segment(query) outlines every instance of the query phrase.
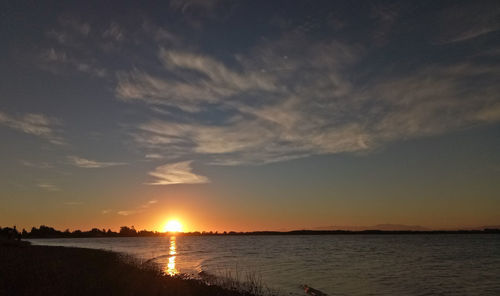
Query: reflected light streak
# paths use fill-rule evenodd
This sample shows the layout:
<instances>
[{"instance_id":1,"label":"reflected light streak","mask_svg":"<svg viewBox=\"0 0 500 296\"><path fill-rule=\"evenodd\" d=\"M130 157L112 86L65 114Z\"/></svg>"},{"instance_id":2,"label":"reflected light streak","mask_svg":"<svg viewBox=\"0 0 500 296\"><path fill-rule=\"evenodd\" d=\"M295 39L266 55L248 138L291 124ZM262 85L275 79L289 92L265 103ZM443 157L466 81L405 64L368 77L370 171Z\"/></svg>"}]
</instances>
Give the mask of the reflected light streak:
<instances>
[{"instance_id":1,"label":"reflected light streak","mask_svg":"<svg viewBox=\"0 0 500 296\"><path fill-rule=\"evenodd\" d=\"M177 251L176 250L176 237L171 235L170 239L169 256L168 262L166 268L166 273L171 276L175 275L179 273L177 269L176 268L176 261L175 263Z\"/></svg>"}]
</instances>

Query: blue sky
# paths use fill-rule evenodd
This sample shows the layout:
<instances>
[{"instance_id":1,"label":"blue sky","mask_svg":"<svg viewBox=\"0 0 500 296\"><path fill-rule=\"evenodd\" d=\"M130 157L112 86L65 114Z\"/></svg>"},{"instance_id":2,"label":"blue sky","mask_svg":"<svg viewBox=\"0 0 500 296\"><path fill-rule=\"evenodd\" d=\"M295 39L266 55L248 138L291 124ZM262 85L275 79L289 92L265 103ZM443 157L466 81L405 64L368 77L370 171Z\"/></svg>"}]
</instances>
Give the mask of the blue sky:
<instances>
[{"instance_id":1,"label":"blue sky","mask_svg":"<svg viewBox=\"0 0 500 296\"><path fill-rule=\"evenodd\" d=\"M336 225L366 225L382 223L419 224L434 227L499 224L500 131L500 5L495 1L407 1L182 1L150 2L44 2L7 1L2 4L0 90L1 224L35 225L43 223L64 227L114 227L131 223L151 229L166 216L181 216L196 229L282 229Z\"/></svg>"}]
</instances>

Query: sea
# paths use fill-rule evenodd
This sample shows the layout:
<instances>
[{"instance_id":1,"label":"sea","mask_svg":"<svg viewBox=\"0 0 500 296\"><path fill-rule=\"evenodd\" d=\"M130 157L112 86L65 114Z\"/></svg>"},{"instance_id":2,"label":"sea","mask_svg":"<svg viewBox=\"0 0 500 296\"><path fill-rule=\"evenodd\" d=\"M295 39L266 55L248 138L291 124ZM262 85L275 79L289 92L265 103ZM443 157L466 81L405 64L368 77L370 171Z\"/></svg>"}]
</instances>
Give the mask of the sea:
<instances>
[{"instance_id":1,"label":"sea","mask_svg":"<svg viewBox=\"0 0 500 296\"><path fill-rule=\"evenodd\" d=\"M416 234L408 235L378 234L359 235L250 235L146 237L100 238L31 239L32 244L81 247L110 250L129 254L143 261L151 260L160 264L166 273L173 275L181 273L197 277L200 272L221 277L229 276L242 281L250 277L259 279L265 286L284 295L305 295L302 285L306 285L329 295L500 295L500 234Z\"/></svg>"}]
</instances>

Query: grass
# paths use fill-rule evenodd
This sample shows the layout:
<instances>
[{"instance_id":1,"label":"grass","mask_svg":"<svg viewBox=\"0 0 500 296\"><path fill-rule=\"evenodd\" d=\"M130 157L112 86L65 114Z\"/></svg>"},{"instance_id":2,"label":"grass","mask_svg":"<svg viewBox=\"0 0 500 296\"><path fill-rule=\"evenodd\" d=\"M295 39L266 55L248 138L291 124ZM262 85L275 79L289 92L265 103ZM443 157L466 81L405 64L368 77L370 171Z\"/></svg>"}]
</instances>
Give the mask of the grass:
<instances>
[{"instance_id":1,"label":"grass","mask_svg":"<svg viewBox=\"0 0 500 296\"><path fill-rule=\"evenodd\" d=\"M142 264L132 257L108 251L91 249L45 246L34 246L21 242L2 240L0 244L0 295L145 295L186 295L255 296L263 295L264 288L258 288L257 280L247 286L234 282L230 285L226 283L184 278L180 276L173 277L165 276L160 267L153 263Z\"/></svg>"},{"instance_id":2,"label":"grass","mask_svg":"<svg viewBox=\"0 0 500 296\"><path fill-rule=\"evenodd\" d=\"M249 295L266 296L276 296L280 295L279 290L274 290L269 288L263 284L262 279L257 273L251 272L244 273L243 277L237 270L234 272L225 268L225 270L218 272L215 274L211 274L204 272L200 273L199 275L204 282L211 285L215 285L229 290L235 291L239 291Z\"/></svg>"}]
</instances>

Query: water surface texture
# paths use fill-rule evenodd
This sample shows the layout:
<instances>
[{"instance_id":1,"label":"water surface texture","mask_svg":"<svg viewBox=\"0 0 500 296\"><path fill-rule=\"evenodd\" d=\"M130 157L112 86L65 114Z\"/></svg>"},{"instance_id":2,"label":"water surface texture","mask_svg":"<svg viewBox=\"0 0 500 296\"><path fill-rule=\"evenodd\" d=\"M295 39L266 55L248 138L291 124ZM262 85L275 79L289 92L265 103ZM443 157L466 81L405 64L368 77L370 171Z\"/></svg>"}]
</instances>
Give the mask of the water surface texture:
<instances>
[{"instance_id":1,"label":"water surface texture","mask_svg":"<svg viewBox=\"0 0 500 296\"><path fill-rule=\"evenodd\" d=\"M469 235L465 234L448 235L350 235L226 236L156 237L53 239L30 239L35 244L69 246L104 249L128 253L145 260L155 258L169 274L206 272L219 275L229 273L244 279L248 272L259 275L267 286L278 290L284 295L305 295L300 284L306 284L331 295L500 295L500 235L490 234Z\"/></svg>"}]
</instances>

